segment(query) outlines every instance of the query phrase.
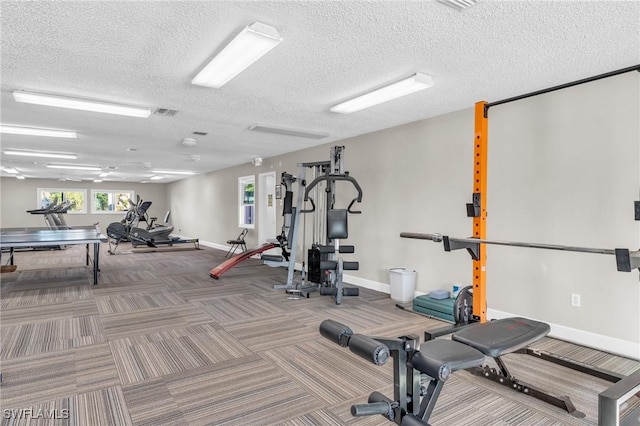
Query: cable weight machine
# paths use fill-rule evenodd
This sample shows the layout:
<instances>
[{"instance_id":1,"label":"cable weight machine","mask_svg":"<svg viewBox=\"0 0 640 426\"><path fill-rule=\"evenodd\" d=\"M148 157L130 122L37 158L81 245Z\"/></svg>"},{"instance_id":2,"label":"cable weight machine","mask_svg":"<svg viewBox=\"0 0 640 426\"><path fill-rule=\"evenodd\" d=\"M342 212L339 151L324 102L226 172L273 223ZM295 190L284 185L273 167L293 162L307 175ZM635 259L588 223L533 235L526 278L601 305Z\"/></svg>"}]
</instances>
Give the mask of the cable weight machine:
<instances>
[{"instance_id":1,"label":"cable weight machine","mask_svg":"<svg viewBox=\"0 0 640 426\"><path fill-rule=\"evenodd\" d=\"M310 293L317 291L322 295L335 296L336 304L340 304L343 296L355 296L359 294L358 288L344 288L343 283L343 270L359 270L359 263L355 261L344 261L338 254L350 254L355 252L354 245L340 245L340 240L348 238L348 214L360 214L361 212L352 209L353 205L362 201L362 190L357 181L344 170L343 145L331 148L329 161L299 163L300 172L297 177L283 172L282 183L285 188L283 233L279 239L281 242L286 233L289 251L287 283L283 285L274 285L275 289L284 289L291 293L309 298ZM307 262L302 262L301 282L295 284L294 279L298 249L297 245L300 229L300 215L311 213L311 234L313 242L307 252ZM344 182L352 184L357 193L346 209L336 209L336 182ZM303 234L302 251L306 246L306 236L307 228L305 215ZM307 185L306 178L307 169L312 169L313 180ZM298 184L295 207L293 203L293 183ZM305 202L310 202L310 207L305 209Z\"/></svg>"}]
</instances>

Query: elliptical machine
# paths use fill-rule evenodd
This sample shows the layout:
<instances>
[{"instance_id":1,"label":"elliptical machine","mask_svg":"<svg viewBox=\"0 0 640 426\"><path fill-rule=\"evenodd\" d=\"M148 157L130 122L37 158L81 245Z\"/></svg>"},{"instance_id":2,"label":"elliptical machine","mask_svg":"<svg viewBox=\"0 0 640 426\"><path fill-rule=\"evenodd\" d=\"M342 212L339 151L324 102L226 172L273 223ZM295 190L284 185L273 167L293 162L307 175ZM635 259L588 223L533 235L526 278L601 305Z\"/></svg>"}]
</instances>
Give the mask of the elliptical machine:
<instances>
[{"instance_id":1,"label":"elliptical machine","mask_svg":"<svg viewBox=\"0 0 640 426\"><path fill-rule=\"evenodd\" d=\"M196 250L199 249L199 239L184 239L170 235L174 228L165 224L170 218L170 211L165 216L165 223L161 225L154 224L157 218L149 218L147 212L152 203L148 201L146 203L138 196L135 204L129 200L129 209L123 221L111 223L107 228L106 232L109 239L109 254L115 254L119 243L129 241L134 249L139 246L154 248L161 246L172 246L176 244L187 243L193 243ZM140 222L148 223L146 228L140 227Z\"/></svg>"},{"instance_id":2,"label":"elliptical machine","mask_svg":"<svg viewBox=\"0 0 640 426\"><path fill-rule=\"evenodd\" d=\"M152 227L154 222L148 218L147 212L152 203L144 200L137 194L135 204L130 198L128 201L129 208L124 218L119 222L115 222L108 225L107 230L110 248L109 253L114 254L119 243L131 241L133 247L144 245L150 247L156 247L157 243L170 240L170 234L174 229L165 225ZM146 229L139 226L141 221L148 224Z\"/></svg>"}]
</instances>

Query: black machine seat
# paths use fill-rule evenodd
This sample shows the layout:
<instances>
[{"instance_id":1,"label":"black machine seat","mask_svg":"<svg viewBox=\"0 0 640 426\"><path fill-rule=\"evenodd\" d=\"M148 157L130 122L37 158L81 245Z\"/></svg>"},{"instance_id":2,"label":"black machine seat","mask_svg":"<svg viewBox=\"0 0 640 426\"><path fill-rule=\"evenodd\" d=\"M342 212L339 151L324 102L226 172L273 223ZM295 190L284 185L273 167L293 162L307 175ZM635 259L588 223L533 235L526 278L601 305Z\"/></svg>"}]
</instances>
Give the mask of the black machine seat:
<instances>
[{"instance_id":1,"label":"black machine seat","mask_svg":"<svg viewBox=\"0 0 640 426\"><path fill-rule=\"evenodd\" d=\"M452 335L453 340L470 346L491 357L497 357L514 352L525 347L547 335L550 331L549 325L541 322L519 317L513 317L482 323L471 325Z\"/></svg>"},{"instance_id":2,"label":"black machine seat","mask_svg":"<svg viewBox=\"0 0 640 426\"><path fill-rule=\"evenodd\" d=\"M437 339L422 343L420 346L420 351L415 353L411 360L413 367L423 373L435 379L445 381L450 374L458 370L481 366L484 362L484 355L479 351L470 346L450 340L442 339Z\"/></svg>"}]
</instances>

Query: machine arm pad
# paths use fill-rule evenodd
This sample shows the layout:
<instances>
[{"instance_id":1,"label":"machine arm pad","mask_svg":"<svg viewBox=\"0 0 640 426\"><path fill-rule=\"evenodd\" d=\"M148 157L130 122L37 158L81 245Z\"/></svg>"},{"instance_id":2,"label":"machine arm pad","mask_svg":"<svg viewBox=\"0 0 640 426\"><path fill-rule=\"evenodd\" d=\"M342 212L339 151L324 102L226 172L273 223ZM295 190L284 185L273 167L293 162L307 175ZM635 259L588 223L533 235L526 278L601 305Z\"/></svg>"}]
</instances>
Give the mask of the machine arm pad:
<instances>
[{"instance_id":1,"label":"machine arm pad","mask_svg":"<svg viewBox=\"0 0 640 426\"><path fill-rule=\"evenodd\" d=\"M390 356L388 347L380 342L365 335L356 334L350 337L348 345L351 352L377 365L384 365L389 360Z\"/></svg>"},{"instance_id":2,"label":"machine arm pad","mask_svg":"<svg viewBox=\"0 0 640 426\"><path fill-rule=\"evenodd\" d=\"M338 344L343 347L348 347L350 339L353 335L353 331L347 326L337 322L333 320L324 320L320 325L319 330L321 335L330 340Z\"/></svg>"}]
</instances>

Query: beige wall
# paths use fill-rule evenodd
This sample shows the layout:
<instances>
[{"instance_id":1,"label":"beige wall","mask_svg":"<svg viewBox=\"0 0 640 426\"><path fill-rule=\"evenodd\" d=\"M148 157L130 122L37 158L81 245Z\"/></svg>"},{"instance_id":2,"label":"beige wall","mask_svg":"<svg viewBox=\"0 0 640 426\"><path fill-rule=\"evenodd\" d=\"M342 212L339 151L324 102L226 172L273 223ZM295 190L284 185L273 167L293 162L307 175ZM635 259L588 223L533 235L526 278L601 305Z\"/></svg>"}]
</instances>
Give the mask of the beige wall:
<instances>
[{"instance_id":1,"label":"beige wall","mask_svg":"<svg viewBox=\"0 0 640 426\"><path fill-rule=\"evenodd\" d=\"M638 73L627 74L495 107L490 110L488 214L488 237L496 239L606 248L625 247L636 249L640 246L640 223L633 220L633 201L638 199L640 180L640 87ZM466 217L465 203L472 202L473 109L457 112L338 142L345 147L345 166L363 187L362 215L350 215L350 244L354 244L361 269L350 273L362 279L388 284L388 268L405 267L418 270L417 290L423 292L471 281L471 260L464 250L446 254L438 243L398 238L401 231L437 232L455 236L470 236L472 220ZM531 317L566 327L638 344L640 337L638 273L617 273L613 256L490 246L488 250L487 272L489 309ZM266 160L261 167L246 165L169 184L169 197L175 225L181 232L219 245L237 234L237 177L272 170L297 174L297 162L328 160L333 143ZM580 293L583 307L570 306L570 293ZM255 244L257 231L249 232L248 243ZM346 204L354 194L349 192L338 199Z\"/></svg>"},{"instance_id":2,"label":"beige wall","mask_svg":"<svg viewBox=\"0 0 640 426\"><path fill-rule=\"evenodd\" d=\"M454 236L471 235L471 220L466 217L465 204L471 201L472 173L473 109L458 112L265 160L260 168L249 164L168 184L81 183L52 180L1 178L0 223L2 227L44 226L43 218L25 212L36 207L36 188L50 187L93 189L131 189L153 204L149 214L160 217L170 208L176 233L219 245L237 235L237 177L272 171L298 174L297 162L328 161L331 145L345 145L345 167L363 188L362 214L349 216L350 239L345 243L356 245L356 254L344 257L360 261L361 269L349 274L371 282L388 283L388 268L405 267L417 270L417 290L423 292L471 282L471 261L465 252L444 253L441 244L399 238L400 231L438 232ZM625 247L635 249L640 248L640 222L633 220L633 202L639 198L640 178L640 78L636 72L491 108L489 133L488 236L494 239L606 248ZM617 273L613 256L488 246L488 309L535 318L565 327L640 344L640 289L637 273ZM122 219L122 215L69 214L66 221L72 226L108 223ZM337 207L346 206L355 194L348 186L339 187ZM582 307L570 306L570 293L581 294ZM250 246L257 243L257 230L251 230L247 239ZM307 246L312 238L307 232ZM278 213L278 229L282 219Z\"/></svg>"},{"instance_id":3,"label":"beige wall","mask_svg":"<svg viewBox=\"0 0 640 426\"><path fill-rule=\"evenodd\" d=\"M161 222L169 207L166 184L149 184L110 182L95 183L91 182L62 182L57 180L39 179L31 179L19 180L14 178L2 177L0 183L1 194L0 199L0 224L2 228L21 227L46 227L43 215L32 215L25 211L39 208L37 201L37 188L83 189L87 191L87 199L89 200L92 189L118 190L123 189L132 190L146 201L153 202L148 212L151 217L157 217ZM87 214L66 214L65 218L69 226L80 226L91 225L99 221L104 231L109 223L120 220L124 217L124 213L110 214L90 214L90 204L87 204Z\"/></svg>"}]
</instances>

